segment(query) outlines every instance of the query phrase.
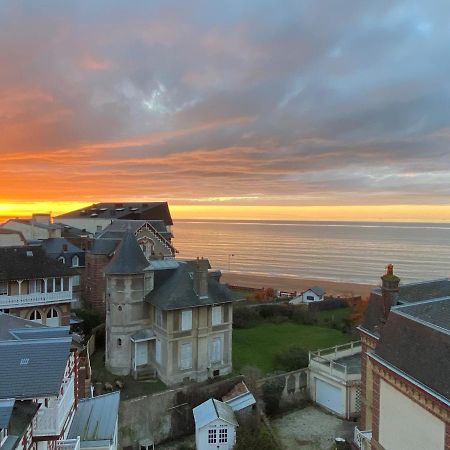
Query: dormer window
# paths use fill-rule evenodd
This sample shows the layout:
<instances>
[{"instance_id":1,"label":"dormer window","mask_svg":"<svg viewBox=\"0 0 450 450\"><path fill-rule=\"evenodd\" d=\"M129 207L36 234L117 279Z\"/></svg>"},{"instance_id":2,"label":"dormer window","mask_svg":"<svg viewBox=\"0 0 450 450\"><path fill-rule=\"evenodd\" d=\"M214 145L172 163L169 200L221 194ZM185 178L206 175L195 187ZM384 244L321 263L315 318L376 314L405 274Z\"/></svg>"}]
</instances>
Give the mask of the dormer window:
<instances>
[{"instance_id":1,"label":"dormer window","mask_svg":"<svg viewBox=\"0 0 450 450\"><path fill-rule=\"evenodd\" d=\"M72 262L72 267L79 267L79 258L76 254L74 257L73 255Z\"/></svg>"},{"instance_id":2,"label":"dormer window","mask_svg":"<svg viewBox=\"0 0 450 450\"><path fill-rule=\"evenodd\" d=\"M66 263L65 257L61 256L58 258L58 262L59 261L64 264Z\"/></svg>"}]
</instances>

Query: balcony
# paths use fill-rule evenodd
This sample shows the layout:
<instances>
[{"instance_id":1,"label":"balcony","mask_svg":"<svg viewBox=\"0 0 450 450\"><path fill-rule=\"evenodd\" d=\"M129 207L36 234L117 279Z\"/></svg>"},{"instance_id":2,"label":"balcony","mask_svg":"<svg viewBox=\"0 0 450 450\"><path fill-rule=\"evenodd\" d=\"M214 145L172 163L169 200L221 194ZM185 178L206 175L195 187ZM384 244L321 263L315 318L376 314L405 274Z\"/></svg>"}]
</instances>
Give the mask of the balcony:
<instances>
[{"instance_id":1,"label":"balcony","mask_svg":"<svg viewBox=\"0 0 450 450\"><path fill-rule=\"evenodd\" d=\"M56 444L56 450L80 450L80 436L76 439L58 440Z\"/></svg>"},{"instance_id":2,"label":"balcony","mask_svg":"<svg viewBox=\"0 0 450 450\"><path fill-rule=\"evenodd\" d=\"M71 301L72 299L72 291L59 291L61 292L39 293L26 294L14 295L0 295L0 309L23 307L35 306L56 303Z\"/></svg>"},{"instance_id":3,"label":"balcony","mask_svg":"<svg viewBox=\"0 0 450 450\"><path fill-rule=\"evenodd\" d=\"M354 431L353 441L357 448L361 450L370 450L371 446L372 431L361 431L356 427L355 426Z\"/></svg>"},{"instance_id":4,"label":"balcony","mask_svg":"<svg viewBox=\"0 0 450 450\"><path fill-rule=\"evenodd\" d=\"M49 436L60 435L62 429L75 400L74 393L74 379L70 378L64 385L64 392L63 396L55 400L50 400L49 407L41 406L33 421L33 436Z\"/></svg>"}]
</instances>

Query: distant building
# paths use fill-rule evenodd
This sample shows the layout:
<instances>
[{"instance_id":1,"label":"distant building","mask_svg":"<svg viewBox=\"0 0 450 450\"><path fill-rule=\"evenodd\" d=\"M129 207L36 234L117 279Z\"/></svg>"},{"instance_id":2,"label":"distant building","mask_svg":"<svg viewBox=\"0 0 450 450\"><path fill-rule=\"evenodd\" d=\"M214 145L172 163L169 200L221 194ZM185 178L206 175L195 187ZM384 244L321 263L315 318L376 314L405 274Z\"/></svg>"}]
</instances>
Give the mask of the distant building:
<instances>
[{"instance_id":1,"label":"distant building","mask_svg":"<svg viewBox=\"0 0 450 450\"><path fill-rule=\"evenodd\" d=\"M324 300L325 290L318 286L313 286L291 300L288 302L291 304L310 303Z\"/></svg>"},{"instance_id":2,"label":"distant building","mask_svg":"<svg viewBox=\"0 0 450 450\"><path fill-rule=\"evenodd\" d=\"M53 223L50 214L33 214L32 219L10 219L0 227L10 230L20 231L27 241L43 240L51 238L60 238L62 234L63 224L59 223Z\"/></svg>"},{"instance_id":3,"label":"distant building","mask_svg":"<svg viewBox=\"0 0 450 450\"><path fill-rule=\"evenodd\" d=\"M72 440L80 439L80 449L113 450L117 450L118 430L118 417L120 397L120 391L97 396L93 398L81 399L78 404L67 438L67 439Z\"/></svg>"},{"instance_id":4,"label":"distant building","mask_svg":"<svg viewBox=\"0 0 450 450\"><path fill-rule=\"evenodd\" d=\"M0 228L0 247L19 246L26 245L26 239L20 231L15 230L11 230L4 228Z\"/></svg>"},{"instance_id":5,"label":"distant building","mask_svg":"<svg viewBox=\"0 0 450 450\"><path fill-rule=\"evenodd\" d=\"M68 325L70 320L70 312L73 299L73 283L72 278L78 274L73 269L69 268L61 262L48 256L43 248L39 246L23 246L21 247L0 247L0 311L51 326Z\"/></svg>"},{"instance_id":6,"label":"distant building","mask_svg":"<svg viewBox=\"0 0 450 450\"><path fill-rule=\"evenodd\" d=\"M355 430L354 443L360 449L410 450L429 449L450 449L450 280L446 279L415 283L399 286L400 279L394 274L392 264L382 278L382 287L372 292L363 322L359 329L362 341L362 399L360 423Z\"/></svg>"},{"instance_id":7,"label":"distant building","mask_svg":"<svg viewBox=\"0 0 450 450\"><path fill-rule=\"evenodd\" d=\"M74 211L63 214L57 217L58 221L63 223L80 229L84 229L92 233L96 233L102 231L114 221L118 219L127 220L159 220L163 221L167 232L170 232L173 224L169 209L167 202L136 202L132 203L99 203Z\"/></svg>"},{"instance_id":8,"label":"distant building","mask_svg":"<svg viewBox=\"0 0 450 450\"><path fill-rule=\"evenodd\" d=\"M133 233L128 229L113 257L105 269L107 300L106 323L106 366L113 373L120 375L131 374L139 379L155 373L164 383L171 385L190 380L201 381L211 377L228 374L232 367L232 295L226 287L220 284L220 273L208 273L209 263L205 258L189 261L168 259L162 260L147 260Z\"/></svg>"},{"instance_id":9,"label":"distant building","mask_svg":"<svg viewBox=\"0 0 450 450\"><path fill-rule=\"evenodd\" d=\"M238 425L233 409L227 404L215 399L209 399L193 409L195 428L196 450L208 450L213 449L232 450L236 442L236 428Z\"/></svg>"}]
</instances>

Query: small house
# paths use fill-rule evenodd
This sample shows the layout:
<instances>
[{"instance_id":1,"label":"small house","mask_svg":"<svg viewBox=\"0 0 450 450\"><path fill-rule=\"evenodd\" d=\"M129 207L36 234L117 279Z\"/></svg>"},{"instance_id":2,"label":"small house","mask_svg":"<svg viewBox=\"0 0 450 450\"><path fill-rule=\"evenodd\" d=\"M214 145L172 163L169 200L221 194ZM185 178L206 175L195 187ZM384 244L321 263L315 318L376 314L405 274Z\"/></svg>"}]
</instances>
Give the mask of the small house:
<instances>
[{"instance_id":1,"label":"small house","mask_svg":"<svg viewBox=\"0 0 450 450\"><path fill-rule=\"evenodd\" d=\"M310 303L314 302L323 301L325 293L324 289L318 286L313 286L292 299L289 303L291 304Z\"/></svg>"},{"instance_id":2,"label":"small house","mask_svg":"<svg viewBox=\"0 0 450 450\"><path fill-rule=\"evenodd\" d=\"M238 425L233 409L226 403L213 399L209 399L193 409L195 428L196 450L208 450L212 449L227 450L232 450L236 442L236 428Z\"/></svg>"},{"instance_id":3,"label":"small house","mask_svg":"<svg viewBox=\"0 0 450 450\"><path fill-rule=\"evenodd\" d=\"M238 417L244 417L252 414L256 406L256 402L255 398L246 385L243 381L241 381L233 387L234 388L221 399L231 407Z\"/></svg>"}]
</instances>

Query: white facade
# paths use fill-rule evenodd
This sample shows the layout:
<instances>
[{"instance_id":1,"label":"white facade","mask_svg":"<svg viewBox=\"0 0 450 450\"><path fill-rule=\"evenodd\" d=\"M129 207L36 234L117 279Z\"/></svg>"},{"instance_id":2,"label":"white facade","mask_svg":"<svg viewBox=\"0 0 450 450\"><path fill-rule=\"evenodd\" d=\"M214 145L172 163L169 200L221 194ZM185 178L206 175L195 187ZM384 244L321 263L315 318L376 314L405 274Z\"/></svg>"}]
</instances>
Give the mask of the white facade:
<instances>
[{"instance_id":1,"label":"white facade","mask_svg":"<svg viewBox=\"0 0 450 450\"><path fill-rule=\"evenodd\" d=\"M217 419L201 428L196 430L196 446L197 450L232 450L236 441L236 433L235 426L230 424L225 421L220 419Z\"/></svg>"},{"instance_id":2,"label":"white facade","mask_svg":"<svg viewBox=\"0 0 450 450\"><path fill-rule=\"evenodd\" d=\"M310 303L324 300L324 293L323 293L319 291L319 293L315 292L311 289L308 289L288 302L291 304L293 304Z\"/></svg>"},{"instance_id":3,"label":"white facade","mask_svg":"<svg viewBox=\"0 0 450 450\"><path fill-rule=\"evenodd\" d=\"M385 450L421 450L426 449L441 450L445 450L445 444L446 424L441 420L404 395L385 381L380 379L379 441Z\"/></svg>"}]
</instances>

